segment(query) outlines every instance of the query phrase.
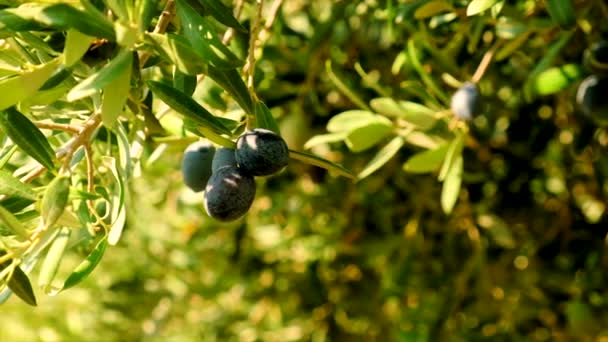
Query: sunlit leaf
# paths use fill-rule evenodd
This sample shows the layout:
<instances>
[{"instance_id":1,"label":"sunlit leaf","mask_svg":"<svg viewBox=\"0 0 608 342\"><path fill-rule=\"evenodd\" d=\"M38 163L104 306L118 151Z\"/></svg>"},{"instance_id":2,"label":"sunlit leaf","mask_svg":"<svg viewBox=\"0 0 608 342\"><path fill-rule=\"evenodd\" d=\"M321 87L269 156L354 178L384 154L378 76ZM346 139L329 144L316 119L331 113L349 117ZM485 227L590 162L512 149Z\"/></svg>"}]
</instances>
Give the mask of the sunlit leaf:
<instances>
[{"instance_id":1,"label":"sunlit leaf","mask_svg":"<svg viewBox=\"0 0 608 342\"><path fill-rule=\"evenodd\" d=\"M29 239L29 235L26 229L16 216L12 213L0 205L0 222L2 223L18 236L23 239Z\"/></svg>"},{"instance_id":2,"label":"sunlit leaf","mask_svg":"<svg viewBox=\"0 0 608 342\"><path fill-rule=\"evenodd\" d=\"M451 213L458 198L462 181L463 165L463 157L459 154L450 165L450 169L448 171L442 187L441 200L441 206L445 214Z\"/></svg>"},{"instance_id":3,"label":"sunlit leaf","mask_svg":"<svg viewBox=\"0 0 608 342\"><path fill-rule=\"evenodd\" d=\"M68 4L63 3L57 4L38 4L28 3L19 7L5 9L0 11L0 29L9 29L15 31L41 30L46 27L54 28L60 30L66 30L72 28L90 36L105 38L111 40L115 39L114 31L111 24L105 18L93 15L87 11L82 11Z\"/></svg>"},{"instance_id":4,"label":"sunlit leaf","mask_svg":"<svg viewBox=\"0 0 608 342\"><path fill-rule=\"evenodd\" d=\"M325 159L308 153L291 150L289 150L289 154L290 158L298 160L308 164L320 167L326 169L331 172L335 172L337 174L348 178L355 179L356 177L351 172L340 165L332 162Z\"/></svg>"},{"instance_id":5,"label":"sunlit leaf","mask_svg":"<svg viewBox=\"0 0 608 342\"><path fill-rule=\"evenodd\" d=\"M404 163L403 168L406 172L415 173L426 173L433 172L439 169L445 157L450 145L446 144L439 147L440 148L432 149L417 153L411 157Z\"/></svg>"},{"instance_id":6,"label":"sunlit leaf","mask_svg":"<svg viewBox=\"0 0 608 342\"><path fill-rule=\"evenodd\" d=\"M0 80L0 93L3 94L0 98L0 110L4 110L14 105L32 95L48 80L60 64L62 59L57 58L48 63L34 66L23 72L17 75Z\"/></svg>"},{"instance_id":7,"label":"sunlit leaf","mask_svg":"<svg viewBox=\"0 0 608 342\"><path fill-rule=\"evenodd\" d=\"M36 195L30 186L25 184L21 182L10 173L4 170L0 170L0 193L12 197L17 197L30 200L36 200Z\"/></svg>"},{"instance_id":8,"label":"sunlit leaf","mask_svg":"<svg viewBox=\"0 0 608 342\"><path fill-rule=\"evenodd\" d=\"M91 252L72 272L65 281L63 286L63 290L67 289L76 285L84 279L94 270L101 260L105 252L107 245L108 245L107 238L104 238L99 241L95 247Z\"/></svg>"},{"instance_id":9,"label":"sunlit leaf","mask_svg":"<svg viewBox=\"0 0 608 342\"><path fill-rule=\"evenodd\" d=\"M68 203L70 183L70 178L66 176L57 176L49 183L41 201L41 214L45 227L51 227L59 219Z\"/></svg>"},{"instance_id":10,"label":"sunlit leaf","mask_svg":"<svg viewBox=\"0 0 608 342\"><path fill-rule=\"evenodd\" d=\"M66 35L65 44L63 52L64 64L68 67L73 65L78 62L82 58L89 48L90 44L94 41L94 37L88 36L74 29L69 29Z\"/></svg>"},{"instance_id":11,"label":"sunlit leaf","mask_svg":"<svg viewBox=\"0 0 608 342\"><path fill-rule=\"evenodd\" d=\"M434 0L428 2L421 6L415 11L414 16L417 19L425 19L439 14L443 12L452 10L452 6L447 2L443 0Z\"/></svg>"},{"instance_id":12,"label":"sunlit leaf","mask_svg":"<svg viewBox=\"0 0 608 342\"><path fill-rule=\"evenodd\" d=\"M370 122L369 124L355 128L348 133L345 139L345 143L350 150L354 152L360 152L369 149L381 141L387 136L389 135L393 128L392 124L390 122Z\"/></svg>"},{"instance_id":13,"label":"sunlit leaf","mask_svg":"<svg viewBox=\"0 0 608 342\"><path fill-rule=\"evenodd\" d=\"M535 79L532 84L532 88L535 93L539 95L548 95L556 93L565 89L579 80L586 74L583 67L577 64L567 64L562 66L550 68L540 73Z\"/></svg>"},{"instance_id":14,"label":"sunlit leaf","mask_svg":"<svg viewBox=\"0 0 608 342\"><path fill-rule=\"evenodd\" d=\"M57 293L60 288L52 284L56 275L70 238L73 229L63 227L59 232L59 233L51 245L41 267L38 279L38 285L47 295L53 295Z\"/></svg>"},{"instance_id":15,"label":"sunlit leaf","mask_svg":"<svg viewBox=\"0 0 608 342\"><path fill-rule=\"evenodd\" d=\"M122 112L128 97L131 83L130 84L131 76L131 68L128 67L106 86L103 89L103 98L101 108L101 112L103 123L108 127L112 127Z\"/></svg>"},{"instance_id":16,"label":"sunlit leaf","mask_svg":"<svg viewBox=\"0 0 608 342\"><path fill-rule=\"evenodd\" d=\"M464 133L459 133L452 141L450 144L438 176L438 181L444 181L445 178L450 169L452 169L452 165L454 161L457 157L461 155L464 144Z\"/></svg>"},{"instance_id":17,"label":"sunlit leaf","mask_svg":"<svg viewBox=\"0 0 608 342\"><path fill-rule=\"evenodd\" d=\"M334 116L328 121L327 126L327 130L330 132L348 132L354 129L368 124L372 122L378 121L388 122L390 125L390 121L375 114L373 112L361 110L350 110L341 113Z\"/></svg>"},{"instance_id":18,"label":"sunlit leaf","mask_svg":"<svg viewBox=\"0 0 608 342\"><path fill-rule=\"evenodd\" d=\"M333 133L318 135L314 136L305 143L304 146L305 149L309 149L313 147L318 145L342 141L346 138L347 132L337 132Z\"/></svg>"},{"instance_id":19,"label":"sunlit leaf","mask_svg":"<svg viewBox=\"0 0 608 342\"><path fill-rule=\"evenodd\" d=\"M498 2L498 0L472 0L467 7L467 11L466 12L467 16L472 16L480 13L488 9Z\"/></svg>"},{"instance_id":20,"label":"sunlit leaf","mask_svg":"<svg viewBox=\"0 0 608 342\"><path fill-rule=\"evenodd\" d=\"M68 101L74 101L92 95L111 84L115 80L128 71L131 67L133 55L131 51L123 50L105 66L100 70L79 83L78 85L71 89L67 96Z\"/></svg>"},{"instance_id":21,"label":"sunlit leaf","mask_svg":"<svg viewBox=\"0 0 608 342\"><path fill-rule=\"evenodd\" d=\"M190 42L194 50L201 57L203 62L219 68L236 68L243 64L221 41L218 37L212 26L205 18L201 16L184 0L176 0L177 13L182 23L182 30L185 36Z\"/></svg>"},{"instance_id":22,"label":"sunlit leaf","mask_svg":"<svg viewBox=\"0 0 608 342\"><path fill-rule=\"evenodd\" d=\"M198 0L203 6L208 13L218 21L223 24L227 26L232 27L243 32L248 30L240 24L236 18L232 14L232 10L224 5L220 0Z\"/></svg>"},{"instance_id":23,"label":"sunlit leaf","mask_svg":"<svg viewBox=\"0 0 608 342\"><path fill-rule=\"evenodd\" d=\"M370 104L373 109L380 114L405 120L418 128L422 130L426 130L432 128L438 120L434 117L435 111L421 104L408 101L397 101L391 98L376 98L371 100Z\"/></svg>"},{"instance_id":24,"label":"sunlit leaf","mask_svg":"<svg viewBox=\"0 0 608 342\"><path fill-rule=\"evenodd\" d=\"M362 179L370 175L379 169L387 163L401 148L405 142L403 138L398 135L382 148L357 176L358 179Z\"/></svg>"}]
</instances>

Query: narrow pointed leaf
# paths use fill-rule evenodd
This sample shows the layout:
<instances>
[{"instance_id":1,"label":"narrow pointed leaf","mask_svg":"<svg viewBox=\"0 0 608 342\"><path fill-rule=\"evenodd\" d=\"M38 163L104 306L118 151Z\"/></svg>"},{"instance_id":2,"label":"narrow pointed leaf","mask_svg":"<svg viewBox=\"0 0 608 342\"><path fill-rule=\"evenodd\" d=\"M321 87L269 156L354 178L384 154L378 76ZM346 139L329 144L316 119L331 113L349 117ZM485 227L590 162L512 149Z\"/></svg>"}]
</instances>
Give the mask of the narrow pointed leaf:
<instances>
[{"instance_id":1,"label":"narrow pointed leaf","mask_svg":"<svg viewBox=\"0 0 608 342\"><path fill-rule=\"evenodd\" d=\"M457 157L461 155L464 143L464 134L460 133L462 134L457 135L450 144L438 176L438 181L444 181L449 171L452 167L453 162Z\"/></svg>"},{"instance_id":2,"label":"narrow pointed leaf","mask_svg":"<svg viewBox=\"0 0 608 342\"><path fill-rule=\"evenodd\" d=\"M545 3L547 9L553 21L561 27L566 28L572 27L576 23L575 10L572 0L546 0Z\"/></svg>"},{"instance_id":3,"label":"narrow pointed leaf","mask_svg":"<svg viewBox=\"0 0 608 342\"><path fill-rule=\"evenodd\" d=\"M361 152L370 148L380 142L389 135L393 128L392 124L390 122L373 122L361 127L359 127L349 132L346 137L345 142L349 149L354 152Z\"/></svg>"},{"instance_id":4,"label":"narrow pointed leaf","mask_svg":"<svg viewBox=\"0 0 608 342\"><path fill-rule=\"evenodd\" d=\"M5 78L0 81L0 94L3 94L0 98L0 110L4 110L16 104L32 95L49 79L60 64L61 58L57 58L47 64L37 65L22 73L9 78Z\"/></svg>"},{"instance_id":5,"label":"narrow pointed leaf","mask_svg":"<svg viewBox=\"0 0 608 342\"><path fill-rule=\"evenodd\" d=\"M71 89L67 96L67 101L74 101L94 94L109 85L113 81L117 79L131 67L132 61L132 52L123 49L116 57L100 70L87 78Z\"/></svg>"},{"instance_id":6,"label":"narrow pointed leaf","mask_svg":"<svg viewBox=\"0 0 608 342\"><path fill-rule=\"evenodd\" d=\"M30 237L26 229L16 216L12 213L0 205L0 221L14 233L21 238L26 240Z\"/></svg>"},{"instance_id":7,"label":"narrow pointed leaf","mask_svg":"<svg viewBox=\"0 0 608 342\"><path fill-rule=\"evenodd\" d=\"M110 82L107 86L103 88L103 98L101 108L101 113L103 122L106 127L112 127L122 112L128 97L130 88L131 72L131 68L126 68L117 78Z\"/></svg>"},{"instance_id":8,"label":"narrow pointed leaf","mask_svg":"<svg viewBox=\"0 0 608 342\"><path fill-rule=\"evenodd\" d=\"M280 135L279 127L276 121L268 107L262 102L258 101L255 105L255 113L256 123L257 127L262 128L268 129Z\"/></svg>"},{"instance_id":9,"label":"narrow pointed leaf","mask_svg":"<svg viewBox=\"0 0 608 342\"><path fill-rule=\"evenodd\" d=\"M45 227L50 227L59 219L68 203L70 183L70 178L66 176L58 176L49 183L41 201L41 214Z\"/></svg>"},{"instance_id":10,"label":"narrow pointed leaf","mask_svg":"<svg viewBox=\"0 0 608 342\"><path fill-rule=\"evenodd\" d=\"M498 2L498 0L472 0L467 7L467 11L466 12L467 16L472 16L480 13L488 9Z\"/></svg>"},{"instance_id":11,"label":"narrow pointed leaf","mask_svg":"<svg viewBox=\"0 0 608 342\"><path fill-rule=\"evenodd\" d=\"M403 146L405 142L403 138L399 136L394 138L377 153L374 157L356 177L360 180L365 178L382 167L384 165L398 153L398 152Z\"/></svg>"},{"instance_id":12,"label":"narrow pointed leaf","mask_svg":"<svg viewBox=\"0 0 608 342\"><path fill-rule=\"evenodd\" d=\"M101 260L105 252L107 245L108 245L107 238L104 238L99 241L93 250L73 271L64 282L63 289L64 290L74 286L79 283L84 279L94 270Z\"/></svg>"},{"instance_id":13,"label":"narrow pointed leaf","mask_svg":"<svg viewBox=\"0 0 608 342\"><path fill-rule=\"evenodd\" d=\"M180 114L218 133L222 133L230 135L231 133L220 121L203 107L190 97L174 88L163 83L154 81L149 81L148 84L153 93L170 107Z\"/></svg>"},{"instance_id":14,"label":"narrow pointed leaf","mask_svg":"<svg viewBox=\"0 0 608 342\"><path fill-rule=\"evenodd\" d=\"M184 0L176 0L177 14L181 21L183 33L199 56L201 57L203 62L219 68L237 68L243 64L221 41L214 30L212 25Z\"/></svg>"},{"instance_id":15,"label":"narrow pointed leaf","mask_svg":"<svg viewBox=\"0 0 608 342\"><path fill-rule=\"evenodd\" d=\"M207 70L207 75L232 96L246 113L250 114L254 114L254 108L252 100L246 85L237 70L231 69L219 69L210 66Z\"/></svg>"},{"instance_id":16,"label":"narrow pointed leaf","mask_svg":"<svg viewBox=\"0 0 608 342\"><path fill-rule=\"evenodd\" d=\"M323 168L329 171L348 178L354 179L356 178L354 174L340 165L332 162L325 159L308 153L291 150L289 150L289 154L290 158L298 160L308 164Z\"/></svg>"},{"instance_id":17,"label":"narrow pointed leaf","mask_svg":"<svg viewBox=\"0 0 608 342\"><path fill-rule=\"evenodd\" d=\"M444 144L438 148L417 153L411 157L404 163L403 168L406 172L415 173L425 173L432 172L438 170L445 158L447 152L450 145Z\"/></svg>"},{"instance_id":18,"label":"narrow pointed leaf","mask_svg":"<svg viewBox=\"0 0 608 342\"><path fill-rule=\"evenodd\" d=\"M65 41L65 46L63 52L64 64L68 67L73 65L79 61L84 55L87 51L90 45L93 41L95 37L88 36L75 29L70 29L67 33Z\"/></svg>"},{"instance_id":19,"label":"narrow pointed leaf","mask_svg":"<svg viewBox=\"0 0 608 342\"><path fill-rule=\"evenodd\" d=\"M32 306L37 306L36 298L32 287L30 281L28 277L19 266L15 266L12 276L8 283L8 286L11 291L21 299L28 304Z\"/></svg>"},{"instance_id":20,"label":"narrow pointed leaf","mask_svg":"<svg viewBox=\"0 0 608 342\"><path fill-rule=\"evenodd\" d=\"M451 164L450 168L447 173L445 180L442 187L441 200L441 207L446 214L450 214L458 198L460 191L462 181L463 167L463 159L462 155L458 155Z\"/></svg>"},{"instance_id":21,"label":"narrow pointed leaf","mask_svg":"<svg viewBox=\"0 0 608 342\"><path fill-rule=\"evenodd\" d=\"M169 61L179 69L183 73L189 75L195 75L205 73L207 69L207 66L201 62L200 58L186 39L179 35L169 33L165 34L150 33L146 33L144 37L147 45L151 46L160 57Z\"/></svg>"},{"instance_id":22,"label":"narrow pointed leaf","mask_svg":"<svg viewBox=\"0 0 608 342\"><path fill-rule=\"evenodd\" d=\"M36 4L28 3L20 7L5 9L0 11L0 29L9 29L15 31L22 31L41 30L44 28L52 28L60 30L65 30L73 28L87 35L114 40L115 36L111 23L106 19L92 14L86 11L82 11L68 4Z\"/></svg>"},{"instance_id":23,"label":"narrow pointed leaf","mask_svg":"<svg viewBox=\"0 0 608 342\"><path fill-rule=\"evenodd\" d=\"M125 204L126 194L124 176L119 170L117 166L116 159L109 157L105 157L103 160L104 164L112 173L116 181L117 187L111 199L111 217L112 223L108 235L108 243L111 245L116 245L119 241L122 235L126 220L126 208Z\"/></svg>"},{"instance_id":24,"label":"narrow pointed leaf","mask_svg":"<svg viewBox=\"0 0 608 342\"><path fill-rule=\"evenodd\" d=\"M223 4L220 0L199 0L205 9L205 11L213 17L219 22L229 27L231 27L243 32L247 32L247 29L241 25L238 21L232 14L232 10L228 7Z\"/></svg>"},{"instance_id":25,"label":"narrow pointed leaf","mask_svg":"<svg viewBox=\"0 0 608 342\"><path fill-rule=\"evenodd\" d=\"M421 104L407 101L396 101L391 98L386 97L384 98L375 98L370 102L370 106L378 113L389 117L393 117L402 119L422 130L427 130L433 127L437 121L434 115L435 111Z\"/></svg>"},{"instance_id":26,"label":"narrow pointed leaf","mask_svg":"<svg viewBox=\"0 0 608 342\"><path fill-rule=\"evenodd\" d=\"M0 194L2 194L11 197L16 197L31 200L36 200L36 194L29 185L23 183L18 179L8 172L4 170L0 170Z\"/></svg>"},{"instance_id":27,"label":"narrow pointed leaf","mask_svg":"<svg viewBox=\"0 0 608 342\"><path fill-rule=\"evenodd\" d=\"M54 151L43 134L28 118L12 107L0 112L0 127L11 139L11 140L25 152L49 170L54 170L54 165L53 160L55 155Z\"/></svg>"},{"instance_id":28,"label":"narrow pointed leaf","mask_svg":"<svg viewBox=\"0 0 608 342\"><path fill-rule=\"evenodd\" d=\"M194 75L188 75L180 72L178 68L174 68L173 73L173 84L174 88L180 91L189 96L192 96L197 86L197 77Z\"/></svg>"},{"instance_id":29,"label":"narrow pointed leaf","mask_svg":"<svg viewBox=\"0 0 608 342\"><path fill-rule=\"evenodd\" d=\"M47 294L53 295L57 293L57 288L53 286L53 282L69 241L71 235L72 229L65 227L60 230L60 231L56 238L51 245L48 251L40 270L38 282L39 287Z\"/></svg>"},{"instance_id":30,"label":"narrow pointed leaf","mask_svg":"<svg viewBox=\"0 0 608 342\"><path fill-rule=\"evenodd\" d=\"M336 133L331 133L327 134L317 135L308 140L304 145L304 149L309 149L315 146L323 144L336 142L345 140L347 134L344 132L338 132Z\"/></svg>"}]
</instances>

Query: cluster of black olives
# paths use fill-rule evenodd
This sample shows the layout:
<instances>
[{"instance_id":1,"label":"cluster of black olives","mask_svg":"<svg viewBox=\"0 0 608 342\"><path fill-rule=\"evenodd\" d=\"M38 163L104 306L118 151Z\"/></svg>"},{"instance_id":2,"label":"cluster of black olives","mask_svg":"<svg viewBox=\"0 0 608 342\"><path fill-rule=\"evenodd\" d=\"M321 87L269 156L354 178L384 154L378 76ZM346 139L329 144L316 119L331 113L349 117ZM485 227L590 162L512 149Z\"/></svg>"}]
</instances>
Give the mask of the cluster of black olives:
<instances>
[{"instance_id":1,"label":"cluster of black olives","mask_svg":"<svg viewBox=\"0 0 608 342\"><path fill-rule=\"evenodd\" d=\"M475 83L469 81L464 83L452 96L450 105L450 109L458 119L465 121L470 121L479 109L480 101L480 94L478 88Z\"/></svg>"},{"instance_id":2,"label":"cluster of black olives","mask_svg":"<svg viewBox=\"0 0 608 342\"><path fill-rule=\"evenodd\" d=\"M216 150L212 144L202 141L191 144L185 151L182 161L182 173L185 184L195 192L205 191L204 200L204 206L209 216L221 221L233 221L243 216L250 208L256 194L256 184L253 176L267 176L277 173L287 165L289 157L288 147L283 139L275 133L266 129L256 128L242 134L237 140L236 149L221 147Z\"/></svg>"},{"instance_id":3,"label":"cluster of black olives","mask_svg":"<svg viewBox=\"0 0 608 342\"><path fill-rule=\"evenodd\" d=\"M608 42L604 41L596 43L586 50L584 56L584 64L588 70L590 70L592 74L583 80L579 85L576 96L576 101L580 109L585 115L601 125L608 125Z\"/></svg>"}]
</instances>

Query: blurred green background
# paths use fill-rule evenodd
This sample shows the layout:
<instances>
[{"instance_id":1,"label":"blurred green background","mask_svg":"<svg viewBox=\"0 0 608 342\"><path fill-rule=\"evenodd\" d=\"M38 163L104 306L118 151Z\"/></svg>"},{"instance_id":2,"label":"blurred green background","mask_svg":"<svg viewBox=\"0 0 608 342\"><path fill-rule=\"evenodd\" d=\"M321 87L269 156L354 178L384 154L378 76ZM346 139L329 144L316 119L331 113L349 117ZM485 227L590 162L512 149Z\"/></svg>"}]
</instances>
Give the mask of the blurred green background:
<instances>
[{"instance_id":1,"label":"blurred green background","mask_svg":"<svg viewBox=\"0 0 608 342\"><path fill-rule=\"evenodd\" d=\"M608 132L579 113L573 101L581 76L546 96L532 78L549 67L582 62L585 49L608 33L608 10L605 1L574 1L576 22L559 26L542 1L485 1L495 6L477 15L466 16L468 1L284 1L256 66L258 96L271 108L291 149L300 149L309 138L324 133L329 118L380 96L417 102L439 112L449 108L448 96L473 75L485 53L496 46L496 56L478 85L484 98L482 114L470 123L464 151L463 187L452 215L443 214L440 204L441 185L434 174L409 174L402 169L403 162L422 148L410 143L378 171L360 182L330 175L324 170L294 161L280 175L258 180L258 197L244 220L224 225L207 218L202 205L202 194L194 194L182 184L179 166L183 146L171 146L145 168L143 176L133 180L127 228L119 245L108 249L99 267L83 283L54 297L40 296L38 308L30 308L14 297L0 307L0 341L523 341L608 341L607 220L605 216ZM358 173L380 148L351 153L342 142L317 145L312 151ZM422 70L441 90L432 93L406 51L408 42L415 42ZM211 90L200 87L193 96L202 103L221 107ZM242 53L248 37L236 35L231 48ZM67 255L63 263L74 268L83 256ZM148 154L157 146L149 141Z\"/></svg>"}]
</instances>

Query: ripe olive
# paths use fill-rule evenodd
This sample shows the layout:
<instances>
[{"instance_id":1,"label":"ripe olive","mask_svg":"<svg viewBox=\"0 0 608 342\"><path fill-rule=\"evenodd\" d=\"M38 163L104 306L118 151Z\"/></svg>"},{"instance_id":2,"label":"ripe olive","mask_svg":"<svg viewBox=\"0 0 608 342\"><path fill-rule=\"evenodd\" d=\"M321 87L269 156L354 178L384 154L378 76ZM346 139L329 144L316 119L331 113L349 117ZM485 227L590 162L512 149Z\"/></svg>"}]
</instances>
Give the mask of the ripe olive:
<instances>
[{"instance_id":1,"label":"ripe olive","mask_svg":"<svg viewBox=\"0 0 608 342\"><path fill-rule=\"evenodd\" d=\"M581 110L584 114L592 119L597 123L601 125L608 125L608 77L602 77L595 75L591 75L581 82L578 88L576 96L576 101Z\"/></svg>"},{"instance_id":2,"label":"ripe olive","mask_svg":"<svg viewBox=\"0 0 608 342\"><path fill-rule=\"evenodd\" d=\"M472 119L479 109L480 95L478 88L473 82L466 82L452 95L450 107L452 111L457 118L467 121Z\"/></svg>"},{"instance_id":3,"label":"ripe olive","mask_svg":"<svg viewBox=\"0 0 608 342\"><path fill-rule=\"evenodd\" d=\"M216 150L212 163L212 172L216 172L220 168L226 166L231 166L236 167L237 163L236 162L235 149L228 148L224 147L221 147Z\"/></svg>"},{"instance_id":4,"label":"ripe olive","mask_svg":"<svg viewBox=\"0 0 608 342\"><path fill-rule=\"evenodd\" d=\"M208 215L217 220L226 222L235 220L246 214L253 202L256 190L256 185L253 177L242 170L232 166L224 166L215 171L209 180L205 189L204 202L204 206Z\"/></svg>"},{"instance_id":5,"label":"ripe olive","mask_svg":"<svg viewBox=\"0 0 608 342\"><path fill-rule=\"evenodd\" d=\"M183 156L181 164L181 168L184 184L194 191L199 192L203 190L212 173L211 167L215 149L213 145L205 141L201 141L190 144L186 149Z\"/></svg>"},{"instance_id":6,"label":"ripe olive","mask_svg":"<svg viewBox=\"0 0 608 342\"><path fill-rule=\"evenodd\" d=\"M247 173L256 176L264 176L273 174L278 172L288 164L289 156L289 152L286 142L278 134L266 129L257 128L246 132L237 139L236 159L238 167Z\"/></svg>"}]
</instances>

